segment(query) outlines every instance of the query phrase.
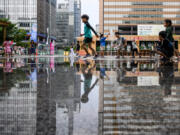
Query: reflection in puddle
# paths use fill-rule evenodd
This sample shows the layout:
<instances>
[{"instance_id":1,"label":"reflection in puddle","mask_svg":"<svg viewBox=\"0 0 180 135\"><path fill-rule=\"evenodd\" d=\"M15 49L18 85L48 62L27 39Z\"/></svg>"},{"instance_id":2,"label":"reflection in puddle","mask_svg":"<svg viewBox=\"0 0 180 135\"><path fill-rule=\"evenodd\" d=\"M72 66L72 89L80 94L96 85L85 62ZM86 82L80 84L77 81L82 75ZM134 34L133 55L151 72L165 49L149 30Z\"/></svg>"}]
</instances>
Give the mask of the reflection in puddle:
<instances>
[{"instance_id":1,"label":"reflection in puddle","mask_svg":"<svg viewBox=\"0 0 180 135\"><path fill-rule=\"evenodd\" d=\"M69 59L49 57L51 58L9 59L0 59L0 105L1 109L0 114L0 134L4 135L8 134L37 135L117 135L121 134L130 135L134 134L141 135L172 135L180 135L180 91L179 84L180 80L179 63L168 62L164 63L157 61L108 61L78 60L74 59L69 63Z\"/></svg>"}]
</instances>

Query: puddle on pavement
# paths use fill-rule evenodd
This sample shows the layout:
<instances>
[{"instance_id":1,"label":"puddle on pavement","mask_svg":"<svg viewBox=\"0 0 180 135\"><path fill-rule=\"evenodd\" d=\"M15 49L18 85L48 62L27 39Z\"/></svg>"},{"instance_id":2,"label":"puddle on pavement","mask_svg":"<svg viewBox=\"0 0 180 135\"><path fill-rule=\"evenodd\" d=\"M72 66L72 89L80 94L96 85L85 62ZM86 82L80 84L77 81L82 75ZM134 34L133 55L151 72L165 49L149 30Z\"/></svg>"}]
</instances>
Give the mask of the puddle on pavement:
<instances>
[{"instance_id":1,"label":"puddle on pavement","mask_svg":"<svg viewBox=\"0 0 180 135\"><path fill-rule=\"evenodd\" d=\"M69 61L68 58L51 58L9 59L0 59L0 134L5 135L13 134L22 135L122 135L171 135L180 135L180 63L153 61L97 61L89 60Z\"/></svg>"}]
</instances>

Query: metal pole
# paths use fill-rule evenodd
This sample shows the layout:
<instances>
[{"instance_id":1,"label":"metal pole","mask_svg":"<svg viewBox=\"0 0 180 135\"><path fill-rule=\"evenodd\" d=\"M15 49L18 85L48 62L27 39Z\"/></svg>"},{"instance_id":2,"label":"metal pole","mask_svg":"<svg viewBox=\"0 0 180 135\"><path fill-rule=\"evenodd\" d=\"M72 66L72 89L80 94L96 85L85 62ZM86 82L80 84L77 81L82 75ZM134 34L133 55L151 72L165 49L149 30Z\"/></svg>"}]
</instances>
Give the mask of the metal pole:
<instances>
[{"instance_id":1,"label":"metal pole","mask_svg":"<svg viewBox=\"0 0 180 135\"><path fill-rule=\"evenodd\" d=\"M51 9L52 11L51 6L51 1L53 0L50 0L50 4L49 2L50 6L49 8L50 8L49 16L50 14L50 17L49 21L50 19L49 26L49 44L51 41L50 42L51 36L51 18L52 20L51 15Z\"/></svg>"}]
</instances>

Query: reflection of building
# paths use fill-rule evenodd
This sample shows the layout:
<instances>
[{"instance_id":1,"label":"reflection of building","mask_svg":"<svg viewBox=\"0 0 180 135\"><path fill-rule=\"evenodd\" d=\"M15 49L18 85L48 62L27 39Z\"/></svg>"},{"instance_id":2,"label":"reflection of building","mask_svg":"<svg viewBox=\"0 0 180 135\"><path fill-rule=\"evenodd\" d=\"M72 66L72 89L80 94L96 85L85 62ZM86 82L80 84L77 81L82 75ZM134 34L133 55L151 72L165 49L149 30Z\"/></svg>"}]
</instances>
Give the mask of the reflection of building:
<instances>
[{"instance_id":1,"label":"reflection of building","mask_svg":"<svg viewBox=\"0 0 180 135\"><path fill-rule=\"evenodd\" d=\"M114 67L111 62L109 69L112 69L106 74L109 74L110 79L109 81L105 80L101 85L103 85L101 88L105 87L101 93L102 98L100 107L99 112L100 116L99 121L100 125L99 129L99 135L110 134L154 134L152 135L161 134L179 134L180 130L180 122L179 113L180 109L179 96L179 76L177 72L174 73L175 77L173 82L170 87L172 92L167 96L164 91L165 87L160 83L161 85L154 84L145 86L138 86L138 76L142 76L146 77L150 76L155 78L160 75L156 71L156 67L154 62L149 62L145 61L136 64L132 63L129 64L125 62L123 63L114 63ZM171 66L165 73L173 74L171 70ZM113 69L119 67L119 70L114 71ZM165 68L160 66L161 70ZM126 68L124 73L123 68ZM170 77L170 75L167 76Z\"/></svg>"},{"instance_id":2,"label":"reflection of building","mask_svg":"<svg viewBox=\"0 0 180 135\"><path fill-rule=\"evenodd\" d=\"M9 19L13 23L18 24L18 27L24 29L28 32L30 32L31 27L33 23L37 23L38 25L38 32L39 36L45 37L47 33L47 28L50 27L50 31L52 36L55 36L56 31L55 30L55 26L56 8L56 0L51 0L51 4L46 0L0 0L0 17L4 17Z\"/></svg>"},{"instance_id":3,"label":"reflection of building","mask_svg":"<svg viewBox=\"0 0 180 135\"><path fill-rule=\"evenodd\" d=\"M73 135L73 127L74 121L73 123L74 116L74 112L78 112L80 108L79 109L80 105L80 75L74 75L76 74L73 69L69 69L68 71L63 73L61 71L61 76L65 76L64 81L61 81L60 86L64 86L59 88L62 90L60 91L56 97L57 97L57 109L56 107L58 113L57 114L57 119L56 126L60 127L64 127L62 128L58 128L57 130L57 134L63 135L67 134L69 135ZM68 79L68 83L67 81ZM67 124L64 124L65 123Z\"/></svg>"},{"instance_id":4,"label":"reflection of building","mask_svg":"<svg viewBox=\"0 0 180 135\"><path fill-rule=\"evenodd\" d=\"M0 127L0 133L1 135L16 134L20 134L25 135L23 134L30 135L35 135L36 133L36 107L37 93L37 89L33 89L31 86L31 81L24 81L26 82L21 82L16 84L16 87L11 88L9 91L10 92L1 92L0 95L0 122L1 120Z\"/></svg>"},{"instance_id":5,"label":"reflection of building","mask_svg":"<svg viewBox=\"0 0 180 135\"><path fill-rule=\"evenodd\" d=\"M38 92L37 109L37 134L47 134L56 135L54 134L63 135L67 134L71 135L73 131L73 113L74 111L78 111L80 100L80 76L77 76L74 69L67 69L67 66L62 64L63 65L57 65L56 69L56 73L53 73L48 70L47 73L42 72L43 70L38 73L38 88L39 94ZM49 129L54 129L52 130L47 130Z\"/></svg>"},{"instance_id":6,"label":"reflection of building","mask_svg":"<svg viewBox=\"0 0 180 135\"><path fill-rule=\"evenodd\" d=\"M100 0L100 32L110 32L111 30L115 31L119 31L121 33L125 35L137 35L137 24L163 24L163 19L168 18L172 19L174 24L180 24L178 23L180 19L179 17L178 17L180 13L180 8L179 10L180 4L180 0L173 1L171 0L161 1L163 0L150 1L144 0L146 1L134 0ZM180 26L178 26L174 28L176 34L180 34Z\"/></svg>"}]
</instances>

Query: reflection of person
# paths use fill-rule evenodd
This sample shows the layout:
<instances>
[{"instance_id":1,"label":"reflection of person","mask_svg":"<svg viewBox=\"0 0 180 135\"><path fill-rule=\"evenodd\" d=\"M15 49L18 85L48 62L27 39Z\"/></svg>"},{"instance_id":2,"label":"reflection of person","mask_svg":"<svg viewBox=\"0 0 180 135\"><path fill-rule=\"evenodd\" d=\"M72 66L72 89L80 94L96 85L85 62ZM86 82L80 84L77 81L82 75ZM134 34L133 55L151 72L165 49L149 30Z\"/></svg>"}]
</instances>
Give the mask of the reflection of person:
<instances>
[{"instance_id":1,"label":"reflection of person","mask_svg":"<svg viewBox=\"0 0 180 135\"><path fill-rule=\"evenodd\" d=\"M117 82L120 82L118 83L122 82L125 76L126 72L126 63L124 63L123 62L122 67L118 68L117 71Z\"/></svg>"},{"instance_id":2,"label":"reflection of person","mask_svg":"<svg viewBox=\"0 0 180 135\"><path fill-rule=\"evenodd\" d=\"M131 62L132 73L135 73L137 71L138 63L134 61Z\"/></svg>"},{"instance_id":3,"label":"reflection of person","mask_svg":"<svg viewBox=\"0 0 180 135\"><path fill-rule=\"evenodd\" d=\"M4 72L9 73L13 72L12 65L12 63L8 58L5 63Z\"/></svg>"},{"instance_id":4,"label":"reflection of person","mask_svg":"<svg viewBox=\"0 0 180 135\"><path fill-rule=\"evenodd\" d=\"M91 68L88 62L87 63L85 67L83 67L82 71L84 78L84 94L82 95L81 102L83 103L87 103L89 100L88 96L89 94L94 88L98 82L98 79L96 79L96 80L92 86L91 87L93 70L95 67L95 65L92 67Z\"/></svg>"},{"instance_id":5,"label":"reflection of person","mask_svg":"<svg viewBox=\"0 0 180 135\"><path fill-rule=\"evenodd\" d=\"M167 95L171 95L172 94L171 90L172 92L171 88L174 81L174 71L173 62L168 62L166 63L162 63L159 70L160 82L161 87L164 89L164 93L167 97Z\"/></svg>"},{"instance_id":6,"label":"reflection of person","mask_svg":"<svg viewBox=\"0 0 180 135\"><path fill-rule=\"evenodd\" d=\"M101 61L100 64L100 79L103 79L104 80L105 76L109 81L109 78L107 74L106 75L106 70L104 66L104 61Z\"/></svg>"},{"instance_id":7,"label":"reflection of person","mask_svg":"<svg viewBox=\"0 0 180 135\"><path fill-rule=\"evenodd\" d=\"M5 52L6 56L10 56L12 51L11 50L11 46L13 43L10 39L9 41L5 41L3 44L5 48Z\"/></svg>"},{"instance_id":8,"label":"reflection of person","mask_svg":"<svg viewBox=\"0 0 180 135\"><path fill-rule=\"evenodd\" d=\"M27 73L27 77L31 80L32 84L32 88L35 89L37 88L37 70L38 69L34 68L30 70L32 71Z\"/></svg>"}]
</instances>

